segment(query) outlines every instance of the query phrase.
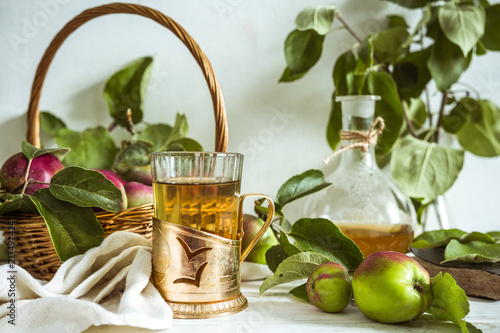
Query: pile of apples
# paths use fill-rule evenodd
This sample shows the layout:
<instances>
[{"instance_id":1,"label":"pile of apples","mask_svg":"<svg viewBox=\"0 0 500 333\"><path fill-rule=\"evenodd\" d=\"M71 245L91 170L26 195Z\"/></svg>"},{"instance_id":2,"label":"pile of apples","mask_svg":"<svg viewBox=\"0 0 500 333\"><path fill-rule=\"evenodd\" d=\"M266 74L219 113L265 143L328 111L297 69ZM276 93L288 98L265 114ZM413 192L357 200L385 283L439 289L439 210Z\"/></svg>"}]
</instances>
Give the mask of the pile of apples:
<instances>
[{"instance_id":1,"label":"pile of apples","mask_svg":"<svg viewBox=\"0 0 500 333\"><path fill-rule=\"evenodd\" d=\"M22 152L13 155L5 161L0 170L0 179L1 189L13 194L19 194L24 190L25 194L31 195L39 189L48 187L51 180L54 175L65 167L62 163L54 154L44 154L34 158L29 166L29 161ZM148 178L146 173L142 173L135 179L130 178L126 181L111 170L94 170L101 173L115 185L122 192L122 208L130 208L153 202L153 193L150 172Z\"/></svg>"},{"instance_id":2,"label":"pile of apples","mask_svg":"<svg viewBox=\"0 0 500 333\"><path fill-rule=\"evenodd\" d=\"M319 265L310 275L306 284L306 288L309 300L314 305L327 312L340 312L350 303L352 298L361 312L368 317L375 321L385 323L397 323L410 320L424 313L430 306L433 300L433 293L429 273L417 262L413 258L401 253L389 251L380 251L367 256L355 271L352 280L347 271L341 264L331 262Z\"/></svg>"}]
</instances>

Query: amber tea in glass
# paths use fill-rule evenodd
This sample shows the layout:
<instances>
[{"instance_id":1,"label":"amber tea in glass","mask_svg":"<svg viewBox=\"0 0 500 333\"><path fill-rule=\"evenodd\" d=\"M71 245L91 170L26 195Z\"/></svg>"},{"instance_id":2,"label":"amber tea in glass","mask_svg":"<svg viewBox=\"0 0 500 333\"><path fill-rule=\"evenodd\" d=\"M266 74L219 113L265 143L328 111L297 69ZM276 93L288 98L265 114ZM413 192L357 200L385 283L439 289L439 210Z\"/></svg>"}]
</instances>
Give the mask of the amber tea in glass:
<instances>
[{"instance_id":1,"label":"amber tea in glass","mask_svg":"<svg viewBox=\"0 0 500 333\"><path fill-rule=\"evenodd\" d=\"M210 181L202 182L195 178L184 178L172 183L165 183L157 182L153 183L155 203L154 206L154 214L158 219L208 232L225 238L234 239L238 238L238 198L240 190L240 181L231 181L219 183Z\"/></svg>"}]
</instances>

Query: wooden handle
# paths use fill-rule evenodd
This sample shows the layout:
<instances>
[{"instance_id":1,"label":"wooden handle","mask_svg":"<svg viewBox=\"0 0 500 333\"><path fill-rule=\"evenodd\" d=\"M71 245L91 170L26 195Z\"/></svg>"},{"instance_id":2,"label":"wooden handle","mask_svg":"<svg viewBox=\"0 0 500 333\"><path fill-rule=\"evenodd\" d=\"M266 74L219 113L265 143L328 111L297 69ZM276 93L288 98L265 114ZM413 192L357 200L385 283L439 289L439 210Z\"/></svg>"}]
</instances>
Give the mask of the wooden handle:
<instances>
[{"instance_id":1,"label":"wooden handle","mask_svg":"<svg viewBox=\"0 0 500 333\"><path fill-rule=\"evenodd\" d=\"M43 55L37 68L32 87L27 119L27 141L37 147L40 147L40 138L39 105L42 88L48 69L54 57L56 52L69 35L86 22L94 18L109 14L118 14L123 13L140 15L151 19L171 30L185 45L189 50L197 62L201 69L206 80L212 99L216 128L215 135L215 150L221 152L225 152L227 147L227 140L228 132L226 115L224 102L222 93L212 67L208 59L191 36L177 23L169 17L154 9L144 6L134 4L116 3L111 3L86 10L75 17L64 26L53 39Z\"/></svg>"}]
</instances>

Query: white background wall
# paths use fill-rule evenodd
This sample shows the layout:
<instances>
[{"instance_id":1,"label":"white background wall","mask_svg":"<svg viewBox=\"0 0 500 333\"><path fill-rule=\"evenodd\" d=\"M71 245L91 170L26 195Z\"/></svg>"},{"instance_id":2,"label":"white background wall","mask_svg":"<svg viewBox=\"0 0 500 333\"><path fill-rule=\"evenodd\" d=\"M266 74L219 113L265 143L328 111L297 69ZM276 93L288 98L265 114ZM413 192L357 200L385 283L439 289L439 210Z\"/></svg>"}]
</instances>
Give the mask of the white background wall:
<instances>
[{"instance_id":1,"label":"white background wall","mask_svg":"<svg viewBox=\"0 0 500 333\"><path fill-rule=\"evenodd\" d=\"M333 88L331 77L334 60L352 40L345 31L340 30L327 37L323 54L318 64L300 81L285 84L277 82L285 66L283 44L288 33L294 29L294 20L297 13L310 4L332 3L328 1L283 0L148 1L129 1L148 5L172 17L192 35L209 58L224 92L229 126L229 151L239 151L246 155L242 192L265 192L274 197L280 185L290 177L311 168L322 168L322 159L330 153L325 136L326 123L329 115L330 96ZM54 59L45 82L41 103L41 110L49 110L65 120L69 127L80 130L99 124L108 125L110 121L102 94L105 81L116 71L139 56L151 55L155 57L152 78L145 105L145 120L152 123L159 122L173 123L176 111L186 113L190 126L190 135L202 143L207 150L213 149L214 124L209 94L199 68L183 45L166 29L150 20L132 15L109 15L85 24L66 41ZM26 134L26 112L31 85L37 64L50 41L66 22L85 9L112 1L91 0L85 1L55 0L0 0L0 162L21 149L20 145ZM451 226L472 231L499 230L500 158L486 159L467 154L464 168L457 182L445 197L451 219ZM361 36L375 32L382 26L384 17L391 13L403 13L411 22L419 18L391 3L382 1L338 0L337 4L347 20ZM484 98L490 98L500 105L500 54L492 53L477 60L461 80L478 89ZM298 217L300 203L291 213Z\"/></svg>"}]
</instances>

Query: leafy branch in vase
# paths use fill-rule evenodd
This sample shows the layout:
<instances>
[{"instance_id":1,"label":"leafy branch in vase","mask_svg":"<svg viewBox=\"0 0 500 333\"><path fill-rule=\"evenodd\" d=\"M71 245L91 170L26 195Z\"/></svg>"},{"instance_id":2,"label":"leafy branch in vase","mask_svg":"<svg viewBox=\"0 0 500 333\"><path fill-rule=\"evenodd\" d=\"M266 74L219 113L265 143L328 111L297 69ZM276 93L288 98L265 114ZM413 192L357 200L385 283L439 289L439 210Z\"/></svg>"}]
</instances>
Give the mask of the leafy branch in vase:
<instances>
[{"instance_id":1,"label":"leafy branch in vase","mask_svg":"<svg viewBox=\"0 0 500 333\"><path fill-rule=\"evenodd\" d=\"M334 100L335 96L368 94L381 96L382 100L376 104L375 116L384 118L386 128L379 138L376 149L377 159L381 167L390 164L391 174L403 191L413 199L419 218L427 206L452 186L463 166L465 151L484 157L494 157L500 155L500 108L491 101L480 97L481 92L458 80L469 67L473 59L492 51L500 51L500 27L497 23L500 18L500 4L490 5L487 0L479 1L385 0L396 3L412 11L420 12L420 20L414 27L410 27L402 16L392 15L387 16L387 27L372 36L359 36L349 24L335 5L309 7L300 12L296 18L296 29L289 34L285 41L284 49L287 66L279 82L290 82L301 78L317 63L322 53L325 37L336 32L332 27L336 19L355 41L351 48L337 57L333 70L334 89L330 114L326 131L327 141L334 151L340 141L341 119L341 105ZM439 144L443 132L454 137L462 149L456 149ZM436 108L433 98L436 88L441 97Z\"/></svg>"}]
</instances>

